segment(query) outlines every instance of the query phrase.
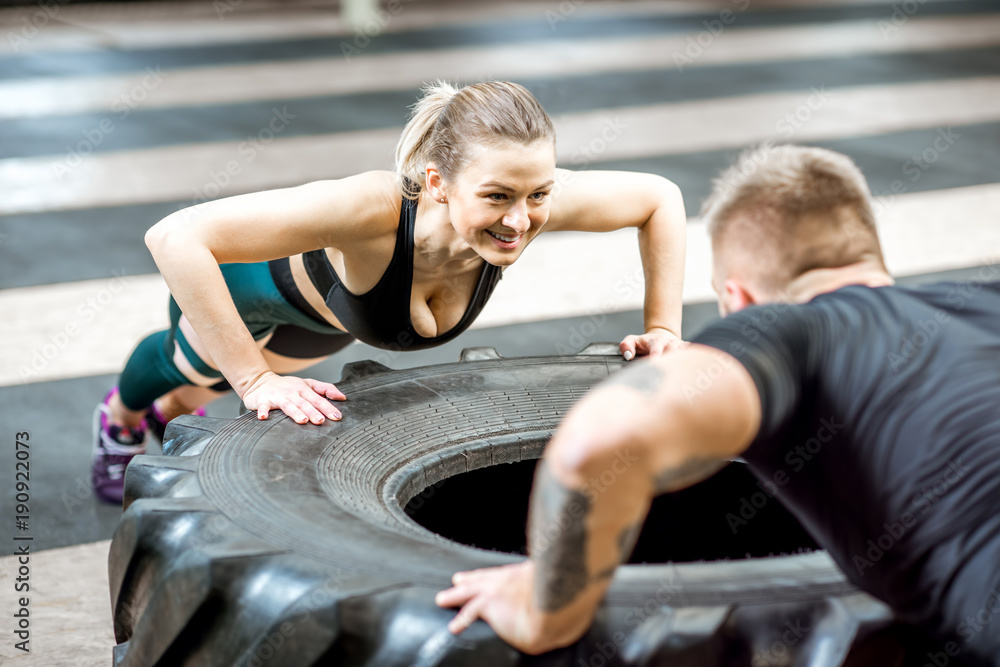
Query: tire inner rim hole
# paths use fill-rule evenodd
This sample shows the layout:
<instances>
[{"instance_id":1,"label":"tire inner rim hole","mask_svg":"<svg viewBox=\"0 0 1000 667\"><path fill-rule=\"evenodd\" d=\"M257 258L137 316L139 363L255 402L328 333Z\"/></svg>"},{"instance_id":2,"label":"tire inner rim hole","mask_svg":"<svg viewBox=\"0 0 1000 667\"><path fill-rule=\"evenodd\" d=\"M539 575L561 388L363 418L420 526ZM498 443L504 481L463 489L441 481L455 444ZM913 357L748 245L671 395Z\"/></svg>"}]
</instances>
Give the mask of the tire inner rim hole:
<instances>
[{"instance_id":1,"label":"tire inner rim hole","mask_svg":"<svg viewBox=\"0 0 1000 667\"><path fill-rule=\"evenodd\" d=\"M687 489L655 498L628 564L705 561L764 557L799 553L817 550L818 546L792 515L774 498L769 496L743 463L734 462L709 479ZM405 513L424 528L456 542L483 549L518 554L526 554L526 531L529 496L537 460L522 461L486 467L449 477L427 487L410 499L404 508ZM602 484L600 479L591 481L591 488L599 495Z\"/></svg>"}]
</instances>

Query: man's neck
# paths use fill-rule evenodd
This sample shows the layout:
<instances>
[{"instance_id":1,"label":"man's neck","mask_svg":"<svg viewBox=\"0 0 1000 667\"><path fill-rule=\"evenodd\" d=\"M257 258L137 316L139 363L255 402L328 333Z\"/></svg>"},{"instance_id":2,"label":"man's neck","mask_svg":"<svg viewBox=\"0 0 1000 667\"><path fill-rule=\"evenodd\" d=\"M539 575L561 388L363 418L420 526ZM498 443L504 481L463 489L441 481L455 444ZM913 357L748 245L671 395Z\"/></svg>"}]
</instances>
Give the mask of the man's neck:
<instances>
[{"instance_id":1,"label":"man's neck","mask_svg":"<svg viewBox=\"0 0 1000 667\"><path fill-rule=\"evenodd\" d=\"M781 300L793 303L806 303L821 294L828 293L849 285L862 285L870 287L893 286L894 280L886 271L880 259L872 256L850 265L834 268L814 269L803 274L791 281L786 289L780 296Z\"/></svg>"}]
</instances>

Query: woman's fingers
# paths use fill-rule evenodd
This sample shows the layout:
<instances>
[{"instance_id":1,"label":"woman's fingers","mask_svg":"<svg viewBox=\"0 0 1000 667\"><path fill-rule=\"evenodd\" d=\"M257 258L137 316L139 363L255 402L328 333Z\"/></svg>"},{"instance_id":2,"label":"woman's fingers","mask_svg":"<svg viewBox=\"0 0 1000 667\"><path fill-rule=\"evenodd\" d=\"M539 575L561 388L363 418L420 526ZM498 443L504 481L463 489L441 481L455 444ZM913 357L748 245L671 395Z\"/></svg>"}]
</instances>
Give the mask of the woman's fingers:
<instances>
[{"instance_id":1,"label":"woman's fingers","mask_svg":"<svg viewBox=\"0 0 1000 667\"><path fill-rule=\"evenodd\" d=\"M300 402L295 400L297 397L287 397L281 402L280 406L284 413L296 423L303 424L311 420L300 406Z\"/></svg>"},{"instance_id":2,"label":"woman's fingers","mask_svg":"<svg viewBox=\"0 0 1000 667\"><path fill-rule=\"evenodd\" d=\"M668 341L664 340L661 338L655 338L648 346L648 354L652 357L658 356L666 351L668 346Z\"/></svg>"},{"instance_id":3,"label":"woman's fingers","mask_svg":"<svg viewBox=\"0 0 1000 667\"><path fill-rule=\"evenodd\" d=\"M627 362L638 356L644 355L650 353L650 344L645 335L627 335L618 348Z\"/></svg>"},{"instance_id":4,"label":"woman's fingers","mask_svg":"<svg viewBox=\"0 0 1000 667\"><path fill-rule=\"evenodd\" d=\"M637 350L637 337L634 335L630 335L625 337L619 345L619 349L626 361L629 361L636 356Z\"/></svg>"},{"instance_id":5,"label":"woman's fingers","mask_svg":"<svg viewBox=\"0 0 1000 667\"><path fill-rule=\"evenodd\" d=\"M340 411L336 408L320 393L314 391L302 392L306 400L325 417L334 420L338 420L342 417Z\"/></svg>"},{"instance_id":6,"label":"woman's fingers","mask_svg":"<svg viewBox=\"0 0 1000 667\"><path fill-rule=\"evenodd\" d=\"M654 356L669 353L673 351L682 349L690 343L674 337L668 337L665 339L658 339L650 353Z\"/></svg>"},{"instance_id":7,"label":"woman's fingers","mask_svg":"<svg viewBox=\"0 0 1000 667\"><path fill-rule=\"evenodd\" d=\"M346 400L346 396L334 385L331 383L310 379L306 379L305 382L318 394L332 400Z\"/></svg>"},{"instance_id":8,"label":"woman's fingers","mask_svg":"<svg viewBox=\"0 0 1000 667\"><path fill-rule=\"evenodd\" d=\"M685 346L685 342L672 335L666 335L662 333L649 333L642 335L631 335L624 337L618 348L627 362L638 356L648 355L654 357Z\"/></svg>"},{"instance_id":9,"label":"woman's fingers","mask_svg":"<svg viewBox=\"0 0 1000 667\"><path fill-rule=\"evenodd\" d=\"M243 398L248 409L255 409L260 420L266 420L270 411L279 409L295 422L301 424L309 422L318 425L324 423L326 419L341 420L342 414L329 400L345 400L345 396L332 384L314 380L272 375L246 393Z\"/></svg>"},{"instance_id":10,"label":"woman's fingers","mask_svg":"<svg viewBox=\"0 0 1000 667\"><path fill-rule=\"evenodd\" d=\"M318 425L323 423L326 418L322 410L317 407L313 402L313 398L320 400L324 400L313 393L312 396L306 396L304 392L296 398L295 402L297 406L307 418L311 422Z\"/></svg>"}]
</instances>

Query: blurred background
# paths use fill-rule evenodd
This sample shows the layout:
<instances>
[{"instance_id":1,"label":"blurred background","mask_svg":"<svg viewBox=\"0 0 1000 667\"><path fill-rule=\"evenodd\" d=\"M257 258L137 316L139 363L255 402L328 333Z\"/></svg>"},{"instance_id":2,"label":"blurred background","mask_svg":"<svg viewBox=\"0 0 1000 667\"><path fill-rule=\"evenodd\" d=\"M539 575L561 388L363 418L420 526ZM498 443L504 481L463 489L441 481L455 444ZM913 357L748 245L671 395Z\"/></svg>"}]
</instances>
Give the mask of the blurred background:
<instances>
[{"instance_id":1,"label":"blurred background","mask_svg":"<svg viewBox=\"0 0 1000 667\"><path fill-rule=\"evenodd\" d=\"M1000 5L988 0L733 0L677 1L540 0L535 2L240 0L90 3L49 1L0 7L0 409L2 470L13 469L15 431L31 432L33 549L68 547L45 560L68 615L52 633L71 637L85 605L94 628L76 664L106 664L111 644L104 562L120 509L94 501L88 488L92 412L139 338L167 324L167 291L142 240L146 229L173 211L218 197L391 168L394 143L422 84L438 78L461 83L507 78L529 87L555 119L560 166L572 169L623 169L658 173L681 186L690 220L685 290L685 337L715 316L707 235L697 216L712 179L741 149L764 142L792 142L824 146L851 155L869 178L889 268L906 283L951 278L974 290L978 281L1000 277ZM539 238L509 272L473 329L435 351L398 354L354 344L310 374L336 381L345 362L369 357L396 368L455 361L462 347L490 345L506 356L559 354L640 331L643 288L635 232L604 235L554 234ZM13 483L3 480L0 521L14 515ZM229 398L209 407L215 416L235 416L239 401ZM65 578L64 562L93 576ZM11 558L5 558L0 579L11 577Z\"/></svg>"}]
</instances>

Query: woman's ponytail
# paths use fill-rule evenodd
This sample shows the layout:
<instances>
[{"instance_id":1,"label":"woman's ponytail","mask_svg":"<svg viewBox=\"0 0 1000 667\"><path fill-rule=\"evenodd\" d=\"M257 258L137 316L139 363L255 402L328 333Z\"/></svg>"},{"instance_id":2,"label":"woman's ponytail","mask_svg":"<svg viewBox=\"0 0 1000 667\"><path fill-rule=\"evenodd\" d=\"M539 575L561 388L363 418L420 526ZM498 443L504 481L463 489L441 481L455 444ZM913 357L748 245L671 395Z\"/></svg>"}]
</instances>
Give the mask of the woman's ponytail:
<instances>
[{"instance_id":1,"label":"woman's ponytail","mask_svg":"<svg viewBox=\"0 0 1000 667\"><path fill-rule=\"evenodd\" d=\"M421 97L413 107L412 114L403 131L396 148L395 157L395 170L404 196L414 200L424 185L425 168L427 161L428 146L438 119L453 97L458 93L458 89L444 81L439 80L423 87Z\"/></svg>"}]
</instances>

